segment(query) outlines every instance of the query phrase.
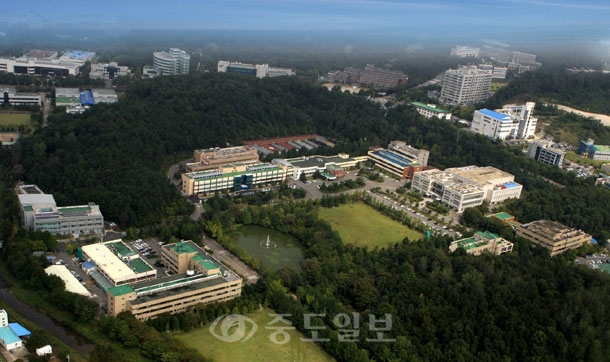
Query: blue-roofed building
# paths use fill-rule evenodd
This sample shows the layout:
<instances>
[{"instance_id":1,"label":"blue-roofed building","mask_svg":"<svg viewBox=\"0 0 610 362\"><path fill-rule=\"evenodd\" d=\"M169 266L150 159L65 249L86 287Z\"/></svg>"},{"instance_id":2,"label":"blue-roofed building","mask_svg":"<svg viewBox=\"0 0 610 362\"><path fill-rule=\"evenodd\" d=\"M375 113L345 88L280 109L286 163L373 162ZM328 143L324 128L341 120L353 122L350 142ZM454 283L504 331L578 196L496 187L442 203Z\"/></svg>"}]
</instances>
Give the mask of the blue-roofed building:
<instances>
[{"instance_id":1,"label":"blue-roofed building","mask_svg":"<svg viewBox=\"0 0 610 362\"><path fill-rule=\"evenodd\" d=\"M8 351L10 351L20 347L22 347L22 341L9 326L0 328L0 342L4 348Z\"/></svg>"},{"instance_id":2,"label":"blue-roofed building","mask_svg":"<svg viewBox=\"0 0 610 362\"><path fill-rule=\"evenodd\" d=\"M26 337L31 335L31 333L29 330L22 326L18 323L9 323L9 326L18 337Z\"/></svg>"},{"instance_id":3,"label":"blue-roofed building","mask_svg":"<svg viewBox=\"0 0 610 362\"><path fill-rule=\"evenodd\" d=\"M422 171L427 164L430 151L417 149L409 145L402 141L393 141L389 144L388 149L376 148L369 150L368 155L369 161L375 164L375 166L387 171L402 178L408 179L412 179L415 172Z\"/></svg>"},{"instance_id":4,"label":"blue-roofed building","mask_svg":"<svg viewBox=\"0 0 610 362\"><path fill-rule=\"evenodd\" d=\"M88 90L86 90L80 92L80 100L82 105L85 106L91 106L95 104L92 92Z\"/></svg>"},{"instance_id":5,"label":"blue-roofed building","mask_svg":"<svg viewBox=\"0 0 610 362\"><path fill-rule=\"evenodd\" d=\"M519 127L519 122L517 119L513 119L510 115L501 113L487 109L483 109L475 111L472 122L471 127L472 130L493 139L499 139L503 140L505 139L516 138Z\"/></svg>"}]
</instances>

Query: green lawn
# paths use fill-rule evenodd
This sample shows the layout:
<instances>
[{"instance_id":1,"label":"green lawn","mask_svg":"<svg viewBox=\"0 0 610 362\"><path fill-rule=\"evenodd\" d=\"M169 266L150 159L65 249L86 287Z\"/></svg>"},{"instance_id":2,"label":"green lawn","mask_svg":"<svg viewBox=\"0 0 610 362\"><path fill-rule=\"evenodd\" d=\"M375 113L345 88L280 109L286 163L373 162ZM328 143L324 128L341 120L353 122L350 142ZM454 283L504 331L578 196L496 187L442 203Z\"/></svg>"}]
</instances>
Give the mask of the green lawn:
<instances>
[{"instance_id":1,"label":"green lawn","mask_svg":"<svg viewBox=\"0 0 610 362\"><path fill-rule=\"evenodd\" d=\"M577 154L573 151L569 151L567 152L566 153L566 158L570 161L575 162L586 165L592 166L596 168L600 168L602 164L608 163L608 161L593 160L588 158L583 157Z\"/></svg>"},{"instance_id":2,"label":"green lawn","mask_svg":"<svg viewBox=\"0 0 610 362\"><path fill-rule=\"evenodd\" d=\"M0 126L8 126L12 125L15 126L23 125L25 126L30 125L31 122L29 113L0 113Z\"/></svg>"},{"instance_id":3,"label":"green lawn","mask_svg":"<svg viewBox=\"0 0 610 362\"><path fill-rule=\"evenodd\" d=\"M372 248L376 246L381 247L385 247L401 241L406 237L412 240L417 240L424 237L423 234L385 216L364 203L345 204L335 208L320 208L319 217L329 222L334 230L338 231L344 243L352 244Z\"/></svg>"},{"instance_id":4,"label":"green lawn","mask_svg":"<svg viewBox=\"0 0 610 362\"><path fill-rule=\"evenodd\" d=\"M290 330L282 330L290 334L290 340L285 344L275 344L270 339L270 334L280 330L274 329L265 329L265 327L286 327L286 323L280 322L268 325L275 318L268 314L274 312L266 309L247 315L256 323L257 329L250 338L244 341L229 342L221 341L209 332L209 325L189 332L175 335L175 336L189 346L197 350L204 356L212 359L216 362L226 362L247 361L252 362L285 361L308 362L318 362L335 361L326 354L320 347L312 342L304 342L299 338L308 338L312 336L305 336L294 329ZM248 335L252 329L251 323L245 322L246 329L244 335ZM231 337L238 327L234 326L225 334ZM215 333L220 335L222 321L215 327ZM278 335L277 340L281 340L282 336Z\"/></svg>"}]
</instances>

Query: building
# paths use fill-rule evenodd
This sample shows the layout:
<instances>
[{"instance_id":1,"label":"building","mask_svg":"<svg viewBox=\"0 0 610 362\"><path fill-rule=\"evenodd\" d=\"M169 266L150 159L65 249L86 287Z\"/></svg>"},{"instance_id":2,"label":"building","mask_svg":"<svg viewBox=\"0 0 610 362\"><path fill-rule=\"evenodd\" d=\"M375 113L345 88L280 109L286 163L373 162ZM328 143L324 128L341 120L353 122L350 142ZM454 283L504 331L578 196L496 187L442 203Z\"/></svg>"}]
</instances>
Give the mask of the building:
<instances>
[{"instance_id":1,"label":"building","mask_svg":"<svg viewBox=\"0 0 610 362\"><path fill-rule=\"evenodd\" d=\"M142 320L154 319L159 315L165 313L173 314L183 312L199 304L205 304L226 301L240 296L243 282L240 277L191 241L182 241L175 244L163 245L161 257L164 263L177 274L149 281L127 285L122 285L108 289L108 314L115 316L124 311L132 313L137 319Z\"/></svg>"},{"instance_id":2,"label":"building","mask_svg":"<svg viewBox=\"0 0 610 362\"><path fill-rule=\"evenodd\" d=\"M368 160L373 163L378 167L402 178L409 179L413 178L414 173L422 171L428 165L429 151L421 149L417 149L409 145L402 141L391 141L387 149L379 148L374 148L368 151Z\"/></svg>"},{"instance_id":3,"label":"building","mask_svg":"<svg viewBox=\"0 0 610 362\"><path fill-rule=\"evenodd\" d=\"M153 53L153 68L157 70L162 75L181 75L188 74L190 69L190 56L185 51L175 48L170 48L168 52L162 51Z\"/></svg>"},{"instance_id":4,"label":"building","mask_svg":"<svg viewBox=\"0 0 610 362\"><path fill-rule=\"evenodd\" d=\"M194 151L194 163L187 163L186 168L188 172L194 172L208 170L218 168L224 164L233 163L259 163L259 158L257 150L253 147L249 146L237 146L235 147L219 148L199 149Z\"/></svg>"},{"instance_id":5,"label":"building","mask_svg":"<svg viewBox=\"0 0 610 362\"><path fill-rule=\"evenodd\" d=\"M410 105L414 107L418 113L429 119L433 117L438 117L436 118L442 119L451 120L451 112L440 108L433 104L426 104L418 102L411 102Z\"/></svg>"},{"instance_id":6,"label":"building","mask_svg":"<svg viewBox=\"0 0 610 362\"><path fill-rule=\"evenodd\" d=\"M415 173L411 185L412 189L447 204L459 212L469 207L480 206L485 199L492 205L500 203L508 199L520 197L523 186L514 182L514 176L493 167L486 167L468 166L459 168L451 168L444 171L436 170L428 170Z\"/></svg>"},{"instance_id":7,"label":"building","mask_svg":"<svg viewBox=\"0 0 610 362\"><path fill-rule=\"evenodd\" d=\"M483 46L480 51L480 57L485 57L489 58L498 64L506 67L511 70L521 73L528 71L533 71L537 70L541 67L541 63L536 62L536 55L515 51L487 46Z\"/></svg>"},{"instance_id":8,"label":"building","mask_svg":"<svg viewBox=\"0 0 610 362\"><path fill-rule=\"evenodd\" d=\"M289 159L273 159L272 163L283 169L286 174L286 177L290 177L297 181L302 175L311 176L315 173L318 172L328 175L328 178L344 177L345 171L356 167L357 163L362 161L362 159L352 158L347 154L341 153L335 156L321 156L317 155L305 157L300 157Z\"/></svg>"},{"instance_id":9,"label":"building","mask_svg":"<svg viewBox=\"0 0 610 362\"><path fill-rule=\"evenodd\" d=\"M219 60L217 67L217 72L241 74L246 75L254 76L257 78L284 76L292 76L297 75L295 71L289 68L281 68L271 67L267 64L250 64L238 62L234 62Z\"/></svg>"},{"instance_id":10,"label":"building","mask_svg":"<svg viewBox=\"0 0 610 362\"><path fill-rule=\"evenodd\" d=\"M94 264L96 269L95 273L102 275L112 286L116 286L148 280L156 278L156 269L149 265L146 261L139 257L139 254L131 249L119 239L106 242L90 244L81 247L82 255L82 259L90 262Z\"/></svg>"},{"instance_id":11,"label":"building","mask_svg":"<svg viewBox=\"0 0 610 362\"><path fill-rule=\"evenodd\" d=\"M465 105L470 105L483 102L489 97L493 71L488 69L480 69L475 66L468 66L457 69L447 70L444 75L440 98L440 101L446 104Z\"/></svg>"},{"instance_id":12,"label":"building","mask_svg":"<svg viewBox=\"0 0 610 362\"><path fill-rule=\"evenodd\" d=\"M610 160L610 146L604 145L595 145L593 139L589 139L586 141L581 141L579 145L578 153L584 157L587 157L591 159L596 160L606 161Z\"/></svg>"},{"instance_id":13,"label":"building","mask_svg":"<svg viewBox=\"0 0 610 362\"><path fill-rule=\"evenodd\" d=\"M44 269L48 275L54 275L60 278L64 283L66 291L88 297L91 297L91 294L71 272L67 268L65 265L52 265Z\"/></svg>"},{"instance_id":14,"label":"building","mask_svg":"<svg viewBox=\"0 0 610 362\"><path fill-rule=\"evenodd\" d=\"M537 123L537 119L531 116L535 107L535 102L528 102L524 105L505 105L502 109L494 111L485 109L475 111L471 125L472 130L493 139L528 138L534 137Z\"/></svg>"},{"instance_id":15,"label":"building","mask_svg":"<svg viewBox=\"0 0 610 362\"><path fill-rule=\"evenodd\" d=\"M286 174L282 168L275 164L263 163L246 164L240 163L233 163L211 170L193 172L189 172L182 174L182 192L187 195L193 195L203 193L212 193L218 191L235 191L247 189L251 189L258 186L284 182Z\"/></svg>"},{"instance_id":16,"label":"building","mask_svg":"<svg viewBox=\"0 0 610 362\"><path fill-rule=\"evenodd\" d=\"M90 61L95 56L95 52L79 51L68 51L58 59L58 53L54 51L36 50L32 50L21 57L15 58L0 58L0 72L28 75L51 76L58 76L63 77L71 75L74 76L79 74L80 68L86 61Z\"/></svg>"},{"instance_id":17,"label":"building","mask_svg":"<svg viewBox=\"0 0 610 362\"><path fill-rule=\"evenodd\" d=\"M65 62L70 62L78 64L81 66L88 62L92 61L95 57L96 53L95 52L79 50L69 50L64 53L58 60Z\"/></svg>"},{"instance_id":18,"label":"building","mask_svg":"<svg viewBox=\"0 0 610 362\"><path fill-rule=\"evenodd\" d=\"M2 97L2 104L7 104L13 106L19 106L23 105L34 106L42 106L42 99L40 94L36 93L17 92L14 88L4 88L1 93Z\"/></svg>"},{"instance_id":19,"label":"building","mask_svg":"<svg viewBox=\"0 0 610 362\"><path fill-rule=\"evenodd\" d=\"M532 244L548 249L551 257L565 252L571 249L575 249L591 241L591 235L587 234L583 231L572 228L553 221L545 220L539 220L524 224L516 229L516 236L529 240Z\"/></svg>"},{"instance_id":20,"label":"building","mask_svg":"<svg viewBox=\"0 0 610 362\"><path fill-rule=\"evenodd\" d=\"M347 67L342 71L332 71L328 73L328 79L334 81L344 83L359 84L368 86L377 89L382 89L393 88L399 85L407 83L408 77L401 71L375 67L373 64L367 64L364 69L360 69L352 67Z\"/></svg>"},{"instance_id":21,"label":"building","mask_svg":"<svg viewBox=\"0 0 610 362\"><path fill-rule=\"evenodd\" d=\"M52 346L48 345L46 345L42 347L36 349L36 355L38 356L42 356L53 353Z\"/></svg>"},{"instance_id":22,"label":"building","mask_svg":"<svg viewBox=\"0 0 610 362\"><path fill-rule=\"evenodd\" d=\"M114 103L118 102L118 95L114 89L96 88L90 90L86 89L81 90L77 88L55 88L55 105L59 107L61 106L66 107L66 112L72 114L82 113L97 103Z\"/></svg>"},{"instance_id":23,"label":"building","mask_svg":"<svg viewBox=\"0 0 610 362\"><path fill-rule=\"evenodd\" d=\"M72 235L79 236L85 234L95 234L99 235L103 234L103 216L98 205L92 202L84 205L58 207L52 195L43 193L36 185L20 185L18 197L20 204L20 213L24 227L28 230L32 230L47 231L56 235Z\"/></svg>"},{"instance_id":24,"label":"building","mask_svg":"<svg viewBox=\"0 0 610 362\"><path fill-rule=\"evenodd\" d=\"M516 220L514 216L505 212L501 212L493 214L487 216L500 221L504 224L508 226L510 226L514 228L518 227L522 224L517 221Z\"/></svg>"},{"instance_id":25,"label":"building","mask_svg":"<svg viewBox=\"0 0 610 362\"><path fill-rule=\"evenodd\" d=\"M480 48L475 47L463 46L459 46L459 45L451 49L450 54L450 56L465 57L471 57L478 58L480 53Z\"/></svg>"},{"instance_id":26,"label":"building","mask_svg":"<svg viewBox=\"0 0 610 362\"><path fill-rule=\"evenodd\" d=\"M557 166L562 167L566 152L560 149L550 147L548 143L537 141L533 141L535 142L530 143L528 147L527 156L537 161L550 166Z\"/></svg>"},{"instance_id":27,"label":"building","mask_svg":"<svg viewBox=\"0 0 610 362\"><path fill-rule=\"evenodd\" d=\"M0 309L0 343L7 351L11 351L18 348L22 347L22 341L19 337L17 333L12 329L8 321L8 313L4 309Z\"/></svg>"},{"instance_id":28,"label":"building","mask_svg":"<svg viewBox=\"0 0 610 362\"><path fill-rule=\"evenodd\" d=\"M477 231L472 237L456 240L450 244L449 249L452 252L456 251L458 248L462 248L469 254L478 256L484 253L488 253L496 255L499 255L512 252L513 248L513 244L505 239L493 233L486 231L485 232Z\"/></svg>"},{"instance_id":29,"label":"building","mask_svg":"<svg viewBox=\"0 0 610 362\"><path fill-rule=\"evenodd\" d=\"M131 72L128 66L119 66L117 62L112 62L108 63L96 63L91 65L90 78L97 79L103 79L108 80L113 79L118 76L131 76Z\"/></svg>"}]
</instances>

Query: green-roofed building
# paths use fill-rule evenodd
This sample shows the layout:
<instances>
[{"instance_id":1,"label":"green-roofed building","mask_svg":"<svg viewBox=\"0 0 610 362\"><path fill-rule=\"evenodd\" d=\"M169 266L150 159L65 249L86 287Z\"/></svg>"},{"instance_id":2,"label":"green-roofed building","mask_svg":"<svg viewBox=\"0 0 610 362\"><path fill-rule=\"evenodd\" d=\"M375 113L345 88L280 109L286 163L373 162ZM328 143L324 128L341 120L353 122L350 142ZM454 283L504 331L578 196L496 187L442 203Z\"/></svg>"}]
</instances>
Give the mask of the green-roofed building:
<instances>
[{"instance_id":1,"label":"green-roofed building","mask_svg":"<svg viewBox=\"0 0 610 362\"><path fill-rule=\"evenodd\" d=\"M215 263L211 261L207 253L191 241L183 241L176 243L162 246L161 257L170 270L177 274L185 273L190 270L198 271L208 275L213 275L220 272L219 268Z\"/></svg>"},{"instance_id":2,"label":"green-roofed building","mask_svg":"<svg viewBox=\"0 0 610 362\"><path fill-rule=\"evenodd\" d=\"M442 119L451 120L451 112L440 108L433 104L427 104L419 102L411 102L410 105L414 107L418 113L429 119L435 117Z\"/></svg>"},{"instance_id":3,"label":"green-roofed building","mask_svg":"<svg viewBox=\"0 0 610 362\"><path fill-rule=\"evenodd\" d=\"M468 254L479 255L486 252L492 254L499 255L512 252L513 247L513 243L512 243L497 235L488 231L477 231L472 237L456 240L450 244L449 250L453 252L460 248L464 249Z\"/></svg>"}]
</instances>

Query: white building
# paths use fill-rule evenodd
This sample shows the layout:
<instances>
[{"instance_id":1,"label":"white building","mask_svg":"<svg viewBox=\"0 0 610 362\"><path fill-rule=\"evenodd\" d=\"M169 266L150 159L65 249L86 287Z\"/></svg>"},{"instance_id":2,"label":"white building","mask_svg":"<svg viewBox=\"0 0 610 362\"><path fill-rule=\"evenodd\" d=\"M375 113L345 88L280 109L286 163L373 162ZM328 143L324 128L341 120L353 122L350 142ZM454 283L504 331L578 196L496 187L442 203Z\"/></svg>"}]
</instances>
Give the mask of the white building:
<instances>
[{"instance_id":1,"label":"white building","mask_svg":"<svg viewBox=\"0 0 610 362\"><path fill-rule=\"evenodd\" d=\"M528 102L523 105L509 104L511 105L505 105L502 109L494 111L486 109L477 110L474 114L471 126L472 130L493 139L498 139L502 140L512 138L533 138L537 124L537 119L531 116L535 107L535 102Z\"/></svg>"},{"instance_id":2,"label":"white building","mask_svg":"<svg viewBox=\"0 0 610 362\"><path fill-rule=\"evenodd\" d=\"M168 52L162 51L153 53L153 68L157 70L162 75L183 75L189 73L190 63L190 56L186 52L176 48L170 48Z\"/></svg>"},{"instance_id":3,"label":"white building","mask_svg":"<svg viewBox=\"0 0 610 362\"><path fill-rule=\"evenodd\" d=\"M461 212L466 208L481 205L484 199L492 205L497 204L512 198L519 198L523 187L514 181L514 176L493 167L466 166L458 168L451 168L444 171L436 170L421 171L414 174L411 188L414 190L443 202Z\"/></svg>"},{"instance_id":4,"label":"white building","mask_svg":"<svg viewBox=\"0 0 610 362\"><path fill-rule=\"evenodd\" d=\"M238 62L234 62L219 60L217 67L217 72L224 72L249 75L259 78L282 76L292 76L297 75L295 71L289 68L281 68L271 67L267 64L250 64Z\"/></svg>"},{"instance_id":5,"label":"white building","mask_svg":"<svg viewBox=\"0 0 610 362\"><path fill-rule=\"evenodd\" d=\"M38 356L42 356L53 353L52 346L48 345L46 345L42 347L36 349L36 355Z\"/></svg>"},{"instance_id":6,"label":"white building","mask_svg":"<svg viewBox=\"0 0 610 362\"><path fill-rule=\"evenodd\" d=\"M113 79L118 76L131 76L131 72L128 66L119 66L117 62L112 62L108 63L96 63L91 65L90 77L94 79Z\"/></svg>"},{"instance_id":7,"label":"white building","mask_svg":"<svg viewBox=\"0 0 610 362\"><path fill-rule=\"evenodd\" d=\"M437 107L435 104L428 104L417 102L411 102L410 105L414 107L418 113L429 119L433 117L438 117L436 118L442 119L451 120L451 112Z\"/></svg>"},{"instance_id":8,"label":"white building","mask_svg":"<svg viewBox=\"0 0 610 362\"><path fill-rule=\"evenodd\" d=\"M98 205L92 202L86 205L82 205L61 207L57 206L53 195L43 193L40 189L33 185L22 185L19 189L20 214L25 228L28 230L34 230L47 231L56 235L74 235L78 236L82 234L103 234L103 216Z\"/></svg>"},{"instance_id":9,"label":"white building","mask_svg":"<svg viewBox=\"0 0 610 362\"><path fill-rule=\"evenodd\" d=\"M480 48L467 46L457 46L451 49L450 56L465 57L472 57L479 58Z\"/></svg>"},{"instance_id":10,"label":"white building","mask_svg":"<svg viewBox=\"0 0 610 362\"><path fill-rule=\"evenodd\" d=\"M8 320L8 315L6 311L2 309L0 312L0 343L7 351L11 351L18 348L22 347L22 341L9 325Z\"/></svg>"},{"instance_id":11,"label":"white building","mask_svg":"<svg viewBox=\"0 0 610 362\"><path fill-rule=\"evenodd\" d=\"M12 88L4 88L0 94L3 97L0 97L0 104L7 100L9 105L14 106L24 105L28 105L41 106L42 99L40 94L34 93L30 93L18 92Z\"/></svg>"},{"instance_id":12,"label":"white building","mask_svg":"<svg viewBox=\"0 0 610 362\"><path fill-rule=\"evenodd\" d=\"M441 91L440 101L446 104L469 105L479 103L485 101L489 96L493 70L489 69L480 69L476 66L468 66L457 69L446 70L443 80L443 85Z\"/></svg>"},{"instance_id":13,"label":"white building","mask_svg":"<svg viewBox=\"0 0 610 362\"><path fill-rule=\"evenodd\" d=\"M71 272L67 268L65 265L52 265L44 269L48 275L54 275L60 278L64 283L66 291L88 297L91 297L91 294Z\"/></svg>"}]
</instances>

